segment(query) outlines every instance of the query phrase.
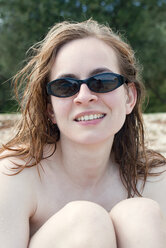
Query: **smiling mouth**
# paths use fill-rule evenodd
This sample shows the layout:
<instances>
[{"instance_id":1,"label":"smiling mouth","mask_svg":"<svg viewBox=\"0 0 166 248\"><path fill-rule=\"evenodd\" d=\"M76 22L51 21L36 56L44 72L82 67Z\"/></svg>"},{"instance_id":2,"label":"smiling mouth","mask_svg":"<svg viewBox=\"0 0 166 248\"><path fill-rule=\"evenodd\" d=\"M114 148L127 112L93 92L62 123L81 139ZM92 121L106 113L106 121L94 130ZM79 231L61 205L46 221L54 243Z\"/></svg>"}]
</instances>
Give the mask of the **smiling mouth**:
<instances>
[{"instance_id":1,"label":"smiling mouth","mask_svg":"<svg viewBox=\"0 0 166 248\"><path fill-rule=\"evenodd\" d=\"M89 121L93 120L100 119L104 118L106 114L92 114L88 115L85 115L80 117L74 120L78 122L83 121Z\"/></svg>"}]
</instances>

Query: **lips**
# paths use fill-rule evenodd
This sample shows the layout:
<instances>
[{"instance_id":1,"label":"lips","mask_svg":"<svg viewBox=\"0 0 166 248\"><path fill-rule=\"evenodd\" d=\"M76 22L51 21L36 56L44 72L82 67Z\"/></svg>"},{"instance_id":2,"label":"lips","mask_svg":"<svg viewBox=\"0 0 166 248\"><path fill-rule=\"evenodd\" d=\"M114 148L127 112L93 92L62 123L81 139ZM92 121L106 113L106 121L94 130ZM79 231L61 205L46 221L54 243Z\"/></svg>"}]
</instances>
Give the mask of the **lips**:
<instances>
[{"instance_id":1,"label":"lips","mask_svg":"<svg viewBox=\"0 0 166 248\"><path fill-rule=\"evenodd\" d=\"M79 114L75 117L75 118L74 120L78 122L83 121L90 121L98 119L104 118L105 114L106 115L105 113L97 112L84 112Z\"/></svg>"}]
</instances>

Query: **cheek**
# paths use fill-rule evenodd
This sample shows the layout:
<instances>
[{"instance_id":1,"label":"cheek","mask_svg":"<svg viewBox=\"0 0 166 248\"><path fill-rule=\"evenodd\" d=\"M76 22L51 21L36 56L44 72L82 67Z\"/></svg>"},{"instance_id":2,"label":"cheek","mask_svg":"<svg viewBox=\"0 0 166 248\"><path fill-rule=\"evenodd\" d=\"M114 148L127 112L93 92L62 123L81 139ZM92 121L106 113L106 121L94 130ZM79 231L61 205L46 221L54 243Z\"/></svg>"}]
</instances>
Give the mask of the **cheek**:
<instances>
[{"instance_id":1,"label":"cheek","mask_svg":"<svg viewBox=\"0 0 166 248\"><path fill-rule=\"evenodd\" d=\"M108 115L109 121L109 127L111 131L109 132L111 133L115 135L115 134L119 132L119 131L123 126L125 122L126 118L126 106L125 104L126 100L123 94L117 94L114 92L110 92L113 93L109 96L106 96L105 99L105 103L109 109L110 110L110 114Z\"/></svg>"},{"instance_id":2,"label":"cheek","mask_svg":"<svg viewBox=\"0 0 166 248\"><path fill-rule=\"evenodd\" d=\"M52 96L51 95L51 100L54 113L57 119L62 118L68 114L70 109L71 109L71 100L67 98L59 98Z\"/></svg>"},{"instance_id":3,"label":"cheek","mask_svg":"<svg viewBox=\"0 0 166 248\"><path fill-rule=\"evenodd\" d=\"M105 94L103 97L103 99L105 103L112 111L118 109L116 110L123 111L125 110L126 102L126 94L124 94L124 90L123 90L119 88L119 89L116 90Z\"/></svg>"}]
</instances>

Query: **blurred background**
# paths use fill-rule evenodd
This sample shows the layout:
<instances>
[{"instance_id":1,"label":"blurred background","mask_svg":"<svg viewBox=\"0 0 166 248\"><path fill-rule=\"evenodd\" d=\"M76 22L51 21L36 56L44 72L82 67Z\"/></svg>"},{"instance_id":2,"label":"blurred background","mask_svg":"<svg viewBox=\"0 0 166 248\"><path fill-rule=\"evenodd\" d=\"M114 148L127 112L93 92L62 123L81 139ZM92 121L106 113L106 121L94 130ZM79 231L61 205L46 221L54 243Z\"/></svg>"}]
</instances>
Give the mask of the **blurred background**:
<instances>
[{"instance_id":1,"label":"blurred background","mask_svg":"<svg viewBox=\"0 0 166 248\"><path fill-rule=\"evenodd\" d=\"M0 0L0 113L8 113L17 111L17 104L13 98L13 91L10 78L23 66L28 48L37 42L44 38L50 27L57 23L65 20L82 21L91 17L101 23L108 24L114 31L118 31L125 36L135 51L138 60L142 66L143 70L143 77L149 99L149 103L144 109L145 113L149 113L166 112L166 0Z\"/></svg>"}]
</instances>

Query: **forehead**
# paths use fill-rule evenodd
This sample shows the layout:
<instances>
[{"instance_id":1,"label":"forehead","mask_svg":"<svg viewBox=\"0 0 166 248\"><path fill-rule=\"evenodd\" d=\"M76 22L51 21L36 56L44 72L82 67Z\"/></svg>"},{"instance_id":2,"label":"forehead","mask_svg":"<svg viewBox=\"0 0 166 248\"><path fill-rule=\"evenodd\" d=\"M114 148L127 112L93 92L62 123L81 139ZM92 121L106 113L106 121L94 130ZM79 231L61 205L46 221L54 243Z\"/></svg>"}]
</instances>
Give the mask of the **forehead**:
<instances>
[{"instance_id":1,"label":"forehead","mask_svg":"<svg viewBox=\"0 0 166 248\"><path fill-rule=\"evenodd\" d=\"M98 68L107 68L112 71L116 73L120 73L119 70L117 55L112 47L108 45L103 41L92 37L87 38L79 39L71 41L60 48L57 54L53 65L51 71L50 76L52 80L59 77L59 75L65 74L70 73L68 74L73 74L79 77L79 78L83 78L87 77L90 71L93 71Z\"/></svg>"}]
</instances>

